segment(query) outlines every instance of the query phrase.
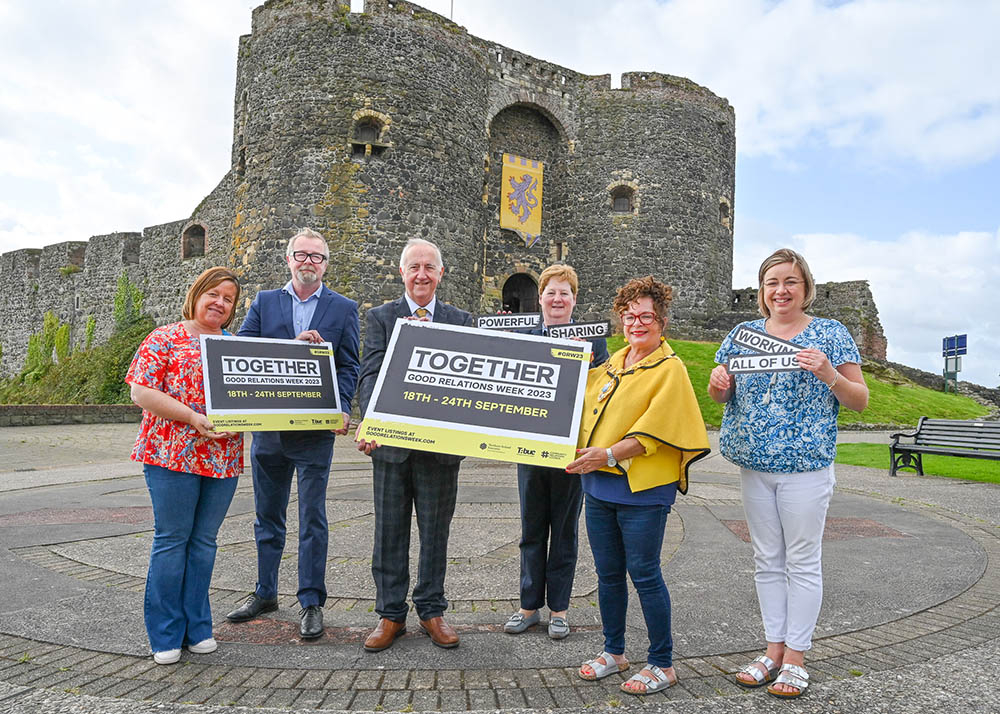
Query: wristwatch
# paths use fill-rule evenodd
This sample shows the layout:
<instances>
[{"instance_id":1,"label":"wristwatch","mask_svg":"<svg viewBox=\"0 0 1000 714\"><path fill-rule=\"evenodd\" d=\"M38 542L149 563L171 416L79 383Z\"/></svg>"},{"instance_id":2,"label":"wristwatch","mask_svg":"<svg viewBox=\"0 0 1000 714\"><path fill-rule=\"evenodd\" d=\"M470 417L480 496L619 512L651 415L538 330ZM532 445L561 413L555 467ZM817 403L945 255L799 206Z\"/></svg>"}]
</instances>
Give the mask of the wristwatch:
<instances>
[{"instance_id":1,"label":"wristwatch","mask_svg":"<svg viewBox=\"0 0 1000 714\"><path fill-rule=\"evenodd\" d=\"M607 459L607 466L612 467L616 466L618 462L614 456L611 448L610 447L606 449Z\"/></svg>"}]
</instances>

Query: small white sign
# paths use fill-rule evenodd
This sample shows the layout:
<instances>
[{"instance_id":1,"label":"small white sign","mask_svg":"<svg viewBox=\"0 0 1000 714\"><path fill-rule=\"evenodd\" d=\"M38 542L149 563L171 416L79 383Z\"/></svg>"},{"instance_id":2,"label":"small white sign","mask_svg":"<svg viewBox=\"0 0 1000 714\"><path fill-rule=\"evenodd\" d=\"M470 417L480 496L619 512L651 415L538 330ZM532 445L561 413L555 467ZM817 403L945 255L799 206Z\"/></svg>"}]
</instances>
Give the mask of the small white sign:
<instances>
[{"instance_id":1,"label":"small white sign","mask_svg":"<svg viewBox=\"0 0 1000 714\"><path fill-rule=\"evenodd\" d=\"M796 353L802 350L802 347L793 343L747 327L741 327L733 337L733 342L740 346L762 354L779 354Z\"/></svg>"},{"instance_id":2,"label":"small white sign","mask_svg":"<svg viewBox=\"0 0 1000 714\"><path fill-rule=\"evenodd\" d=\"M564 339L579 338L583 339L602 338L607 337L611 334L609 321L597 321L599 322L576 323L548 326L547 331L549 336Z\"/></svg>"},{"instance_id":3,"label":"small white sign","mask_svg":"<svg viewBox=\"0 0 1000 714\"><path fill-rule=\"evenodd\" d=\"M776 372L789 371L797 371L801 370L795 354L788 353L784 354L767 354L741 355L730 357L727 363L727 368L730 373Z\"/></svg>"},{"instance_id":4,"label":"small white sign","mask_svg":"<svg viewBox=\"0 0 1000 714\"><path fill-rule=\"evenodd\" d=\"M529 330L541 326L541 313L514 313L512 314L483 315L476 317L476 327L482 329L515 331L520 330Z\"/></svg>"}]
</instances>

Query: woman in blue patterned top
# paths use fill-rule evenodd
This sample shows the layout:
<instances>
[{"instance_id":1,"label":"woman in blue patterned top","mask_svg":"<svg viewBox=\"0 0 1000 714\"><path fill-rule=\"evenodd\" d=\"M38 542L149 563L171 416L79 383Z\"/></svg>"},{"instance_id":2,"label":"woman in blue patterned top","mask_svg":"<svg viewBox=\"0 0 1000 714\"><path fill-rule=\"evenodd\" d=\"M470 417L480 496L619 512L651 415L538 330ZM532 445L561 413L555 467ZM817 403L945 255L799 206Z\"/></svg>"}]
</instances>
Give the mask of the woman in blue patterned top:
<instances>
[{"instance_id":1,"label":"woman in blue patterned top","mask_svg":"<svg viewBox=\"0 0 1000 714\"><path fill-rule=\"evenodd\" d=\"M859 412L867 406L868 390L861 372L859 350L844 325L834 320L812 317L806 313L816 297L815 283L804 257L789 249L780 249L766 259L759 268L758 306L764 318L740 324L729 334L717 352L707 391L714 401L725 404L720 437L722 455L741 467L742 498L754 553L756 587L767 644L766 652L736 674L736 683L748 688L771 683L766 691L775 696L787 698L800 696L808 685L808 674L804 668L804 652L809 649L822 601L821 547L827 509L835 482L833 463L836 451L837 417L840 405ZM800 371L729 374L726 364L731 357L757 353L734 342L734 336L744 327L802 346L795 355Z\"/></svg>"}]
</instances>

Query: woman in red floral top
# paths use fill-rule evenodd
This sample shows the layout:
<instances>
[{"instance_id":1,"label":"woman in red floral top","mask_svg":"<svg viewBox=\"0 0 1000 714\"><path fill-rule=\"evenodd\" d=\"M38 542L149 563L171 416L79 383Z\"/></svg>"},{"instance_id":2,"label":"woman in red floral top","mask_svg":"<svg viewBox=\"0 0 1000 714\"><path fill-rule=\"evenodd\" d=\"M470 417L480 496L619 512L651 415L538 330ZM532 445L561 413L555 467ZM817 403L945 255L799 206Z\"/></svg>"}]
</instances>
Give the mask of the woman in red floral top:
<instances>
[{"instance_id":1,"label":"woman in red floral top","mask_svg":"<svg viewBox=\"0 0 1000 714\"><path fill-rule=\"evenodd\" d=\"M144 473L154 511L154 536L145 592L144 617L154 659L159 664L177 663L184 645L195 654L215 651L208 591L215 560L217 534L232 499L243 467L243 435L216 431L205 413L205 400L199 337L203 334L226 334L240 293L237 275L225 267L212 267L203 272L190 287L184 300L183 321L154 329L139 347L125 379L131 386L131 399L143 409L143 416L132 459L144 464Z\"/></svg>"}]
</instances>

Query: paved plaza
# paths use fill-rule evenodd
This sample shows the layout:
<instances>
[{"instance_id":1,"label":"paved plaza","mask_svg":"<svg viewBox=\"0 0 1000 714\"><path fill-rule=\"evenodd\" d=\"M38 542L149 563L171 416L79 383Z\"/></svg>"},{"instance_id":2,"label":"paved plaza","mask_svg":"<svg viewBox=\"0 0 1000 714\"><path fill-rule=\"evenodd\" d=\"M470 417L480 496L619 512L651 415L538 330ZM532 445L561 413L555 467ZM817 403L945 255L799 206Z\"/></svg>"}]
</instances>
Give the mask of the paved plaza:
<instances>
[{"instance_id":1,"label":"paved plaza","mask_svg":"<svg viewBox=\"0 0 1000 714\"><path fill-rule=\"evenodd\" d=\"M447 618L461 635L461 646L450 651L433 647L412 613L407 633L385 652L365 653L362 640L376 623L371 565L373 519L370 461L338 437L328 495L330 534L324 636L306 643L297 635L295 505L289 508L289 540L279 580L280 610L250 623L231 624L224 617L254 586L253 498L250 475L243 476L220 536L212 596L218 652L207 655L184 654L179 665L157 666L150 657L142 620L144 578L152 534L152 513L139 466L127 460L137 426L120 424L0 428L0 712L155 712L313 711L658 710L684 712L997 712L1000 703L1000 486L911 475L891 479L885 470L839 466L824 542L825 598L813 649L807 659L812 685L803 699L783 702L733 685L731 674L763 649L736 469L718 455L716 434L711 455L694 466L689 495L680 497L669 519L662 560L673 603L674 657L681 683L663 693L641 698L619 692L622 675L587 683L575 676L579 663L602 650L594 570L584 527L569 620L574 632L564 641L549 640L544 624L516 637L502 633L502 624L517 607L519 517L514 466L472 458L464 461L449 551ZM633 591L626 651L635 673L645 657L645 627ZM840 440L888 442L885 433L846 433Z\"/></svg>"}]
</instances>

